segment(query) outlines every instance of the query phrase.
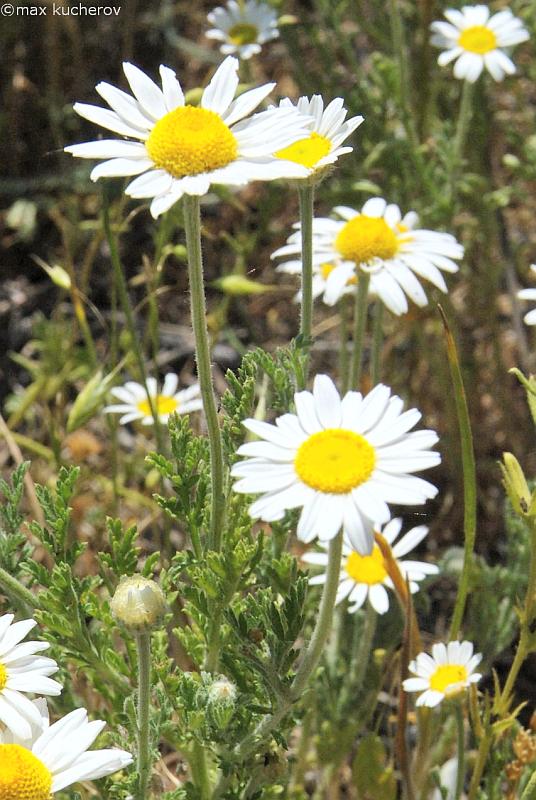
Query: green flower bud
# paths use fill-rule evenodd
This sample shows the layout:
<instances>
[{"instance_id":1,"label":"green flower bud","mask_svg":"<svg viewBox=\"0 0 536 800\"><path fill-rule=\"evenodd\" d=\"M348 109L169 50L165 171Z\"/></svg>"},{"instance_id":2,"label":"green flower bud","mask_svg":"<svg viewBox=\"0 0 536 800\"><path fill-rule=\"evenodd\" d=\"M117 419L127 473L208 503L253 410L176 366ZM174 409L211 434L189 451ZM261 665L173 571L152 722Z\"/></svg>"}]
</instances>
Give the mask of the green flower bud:
<instances>
[{"instance_id":1,"label":"green flower bud","mask_svg":"<svg viewBox=\"0 0 536 800\"><path fill-rule=\"evenodd\" d=\"M229 724L234 714L236 693L237 693L236 686L224 676L220 676L207 687L207 702L206 707L207 721L217 729L224 730Z\"/></svg>"},{"instance_id":2,"label":"green flower bud","mask_svg":"<svg viewBox=\"0 0 536 800\"><path fill-rule=\"evenodd\" d=\"M277 287L269 285L264 285L250 279L245 276L238 274L229 274L213 282L213 285L225 294L232 296L259 294L274 291Z\"/></svg>"},{"instance_id":3,"label":"green flower bud","mask_svg":"<svg viewBox=\"0 0 536 800\"><path fill-rule=\"evenodd\" d=\"M146 632L158 625L163 616L166 606L166 601L163 591L157 583L140 575L135 575L128 577L123 577L120 582L110 603L112 614L116 620L120 622L133 632L137 633Z\"/></svg>"},{"instance_id":4,"label":"green flower bud","mask_svg":"<svg viewBox=\"0 0 536 800\"><path fill-rule=\"evenodd\" d=\"M526 516L529 512L532 499L528 485L521 467L519 463L513 454L507 452L503 454L503 463L500 464L503 475L503 483L508 496L513 507L516 513L521 516Z\"/></svg>"},{"instance_id":5,"label":"green flower bud","mask_svg":"<svg viewBox=\"0 0 536 800\"><path fill-rule=\"evenodd\" d=\"M91 419L100 408L114 380L114 373L104 377L102 371L98 370L78 395L69 413L67 421L67 432L71 433L79 428Z\"/></svg>"}]
</instances>

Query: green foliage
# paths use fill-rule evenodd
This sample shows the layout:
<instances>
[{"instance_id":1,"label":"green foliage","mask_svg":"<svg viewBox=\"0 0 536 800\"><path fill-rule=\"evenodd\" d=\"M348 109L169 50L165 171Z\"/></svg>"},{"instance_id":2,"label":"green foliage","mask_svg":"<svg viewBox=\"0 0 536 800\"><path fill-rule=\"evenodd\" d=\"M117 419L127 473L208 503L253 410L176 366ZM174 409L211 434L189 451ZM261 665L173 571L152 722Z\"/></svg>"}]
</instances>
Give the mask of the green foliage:
<instances>
[{"instance_id":1,"label":"green foliage","mask_svg":"<svg viewBox=\"0 0 536 800\"><path fill-rule=\"evenodd\" d=\"M26 541L26 537L23 532L24 517L20 509L24 488L24 479L29 467L29 462L24 462L13 472L10 483L0 478L0 491L4 499L4 503L0 504L0 566L10 574L16 574L19 562L26 560L29 556L31 549Z\"/></svg>"}]
</instances>

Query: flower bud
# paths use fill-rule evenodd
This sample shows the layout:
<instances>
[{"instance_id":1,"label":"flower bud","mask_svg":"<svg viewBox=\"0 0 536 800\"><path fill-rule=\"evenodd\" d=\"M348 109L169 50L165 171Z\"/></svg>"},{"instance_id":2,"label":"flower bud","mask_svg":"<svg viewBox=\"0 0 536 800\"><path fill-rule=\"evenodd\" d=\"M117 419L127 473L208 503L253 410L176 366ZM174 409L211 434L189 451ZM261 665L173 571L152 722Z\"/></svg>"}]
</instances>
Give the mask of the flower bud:
<instances>
[{"instance_id":1,"label":"flower bud","mask_svg":"<svg viewBox=\"0 0 536 800\"><path fill-rule=\"evenodd\" d=\"M78 395L72 406L67 419L67 432L72 433L85 424L92 418L102 405L114 379L114 373L104 377L100 368L90 379L86 385Z\"/></svg>"},{"instance_id":2,"label":"flower bud","mask_svg":"<svg viewBox=\"0 0 536 800\"><path fill-rule=\"evenodd\" d=\"M229 724L234 714L235 708L236 686L224 676L221 676L208 686L206 710L207 721L218 730L224 730Z\"/></svg>"},{"instance_id":3,"label":"flower bud","mask_svg":"<svg viewBox=\"0 0 536 800\"><path fill-rule=\"evenodd\" d=\"M111 601L110 607L114 618L133 632L146 632L157 626L165 611L166 603L164 593L157 583L140 575L135 575L128 577L123 577L120 582Z\"/></svg>"},{"instance_id":4,"label":"flower bud","mask_svg":"<svg viewBox=\"0 0 536 800\"><path fill-rule=\"evenodd\" d=\"M508 496L513 507L516 513L521 516L527 516L531 503L531 494L523 472L519 463L513 454L507 452L503 454L503 462L500 466L503 474L503 483Z\"/></svg>"},{"instance_id":5,"label":"flower bud","mask_svg":"<svg viewBox=\"0 0 536 800\"><path fill-rule=\"evenodd\" d=\"M270 285L264 285L252 280L245 276L238 274L230 274L213 281L213 285L225 294L232 296L259 294L274 291L277 287Z\"/></svg>"}]
</instances>

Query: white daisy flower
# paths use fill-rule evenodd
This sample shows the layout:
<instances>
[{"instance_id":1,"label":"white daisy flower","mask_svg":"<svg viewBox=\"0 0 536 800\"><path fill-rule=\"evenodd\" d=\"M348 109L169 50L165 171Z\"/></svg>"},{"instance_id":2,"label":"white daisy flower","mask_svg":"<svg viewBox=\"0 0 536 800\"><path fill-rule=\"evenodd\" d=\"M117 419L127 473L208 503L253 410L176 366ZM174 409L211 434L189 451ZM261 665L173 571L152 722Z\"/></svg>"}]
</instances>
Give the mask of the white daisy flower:
<instances>
[{"instance_id":1,"label":"white daisy flower","mask_svg":"<svg viewBox=\"0 0 536 800\"><path fill-rule=\"evenodd\" d=\"M166 425L172 413L184 414L203 409L199 385L195 384L184 390L177 391L179 379L175 373L167 373L161 392L158 391L157 381L153 378L147 378L147 392L143 385L133 381L129 381L122 387L114 387L110 393L122 403L110 405L104 408L104 413L119 413L123 414L119 421L122 425L139 419L143 425L152 425L154 422L147 394L149 393L160 422Z\"/></svg>"},{"instance_id":2,"label":"white daisy flower","mask_svg":"<svg viewBox=\"0 0 536 800\"><path fill-rule=\"evenodd\" d=\"M276 12L265 3L249 0L240 4L234 0L229 0L225 7L217 7L208 14L208 20L214 27L205 33L208 38L221 42L220 51L223 55L235 54L241 59L246 60L261 52L261 45L279 37Z\"/></svg>"},{"instance_id":3,"label":"white daisy flower","mask_svg":"<svg viewBox=\"0 0 536 800\"><path fill-rule=\"evenodd\" d=\"M525 288L527 289L520 290L517 294L518 297L523 300L536 300L536 288ZM524 317L524 322L528 325L536 325L536 308L528 312ZM536 275L536 264L532 264L529 269Z\"/></svg>"},{"instance_id":4,"label":"white daisy flower","mask_svg":"<svg viewBox=\"0 0 536 800\"><path fill-rule=\"evenodd\" d=\"M501 48L508 48L525 41L529 39L529 34L521 20L515 17L509 9L505 9L491 16L489 8L483 4L474 6L464 6L461 10L449 9L443 13L448 22L436 21L431 24L433 35L431 41L434 46L447 49L438 57L439 66L444 66L455 60L454 75L457 79L466 80L471 83L476 82L485 67L495 81L501 81L505 75L510 75L516 72L515 65Z\"/></svg>"},{"instance_id":5,"label":"white daisy flower","mask_svg":"<svg viewBox=\"0 0 536 800\"><path fill-rule=\"evenodd\" d=\"M245 427L264 441L246 442L237 452L248 458L232 467L232 475L238 479L234 486L235 491L248 494L263 493L250 507L251 516L268 522L281 519L287 509L302 507L297 533L299 539L310 543L316 536L322 541L331 540L342 527L353 547L362 555L369 555L373 548L373 523L386 523L391 516L387 503L422 504L437 494L437 488L411 473L437 465L441 455L430 450L438 440L436 433L428 430L409 432L422 416L415 408L402 414L403 401L383 385L377 385L364 399L359 392L350 391L341 399L331 379L325 375L316 375L313 392L301 391L294 395L296 414L287 413L277 419L274 425L252 419L244 420Z\"/></svg>"},{"instance_id":6,"label":"white daisy flower","mask_svg":"<svg viewBox=\"0 0 536 800\"><path fill-rule=\"evenodd\" d=\"M264 99L276 84L270 83L245 92L234 100L239 83L237 58L228 57L221 64L203 93L199 106L186 105L183 91L172 70L164 66L160 67L162 89L133 64L125 63L123 68L134 97L107 83L99 83L95 89L113 110L76 102L74 109L81 116L128 139L106 139L69 146L64 149L76 157L105 160L91 171L92 181L102 177L137 176L126 188L126 194L135 198L152 198L151 213L155 218L170 208L183 195L205 195L211 184L239 186L255 180L302 177L308 173L301 165L276 159L271 155L307 134L308 119L300 116L295 109L270 109L245 119Z\"/></svg>"},{"instance_id":7,"label":"white daisy flower","mask_svg":"<svg viewBox=\"0 0 536 800\"><path fill-rule=\"evenodd\" d=\"M395 589L389 577L381 550L375 542L371 554L363 556L353 548L346 540L343 544L343 559L336 602L338 604L347 598L349 602L348 613L354 613L361 608L367 599L378 614L385 614L389 607L389 597L386 588ZM401 573L409 582L409 586L412 593L418 592L418 583L428 575L438 574L439 568L434 564L417 561L402 561L398 560L416 547L426 536L429 530L427 526L419 526L411 529L395 544L402 527L402 519L396 518L388 522L381 532L391 549L392 555L397 561ZM301 560L309 564L327 567L328 561L327 553L310 552L302 555ZM313 585L324 584L326 580L326 573L310 577L309 584ZM321 542L320 546L327 551L327 545Z\"/></svg>"},{"instance_id":8,"label":"white daisy flower","mask_svg":"<svg viewBox=\"0 0 536 800\"><path fill-rule=\"evenodd\" d=\"M86 709L77 709L50 726L47 713L35 703L37 712L41 714L41 729L35 729L30 739L25 737L20 739L7 733L0 733L0 797L12 800L50 800L51 795L77 782L101 778L122 769L132 763L132 755L119 749L87 751L107 723L99 720L89 722Z\"/></svg>"},{"instance_id":9,"label":"white daisy flower","mask_svg":"<svg viewBox=\"0 0 536 800\"><path fill-rule=\"evenodd\" d=\"M455 261L463 257L464 249L451 234L416 228L418 217L413 211L403 217L397 204L388 204L382 197L367 200L360 212L340 205L333 210L340 219L316 218L313 222L313 255L316 293L323 291L324 302L332 307L349 289L363 271L370 274L370 294L377 296L394 314L399 315L408 312L407 296L421 308L427 304L427 297L417 277L427 280L444 292L448 290L441 271L454 273L459 270ZM299 229L289 237L287 244L273 253L272 258L294 256L280 265L278 270L298 274L301 270L301 234Z\"/></svg>"},{"instance_id":10,"label":"white daisy flower","mask_svg":"<svg viewBox=\"0 0 536 800\"><path fill-rule=\"evenodd\" d=\"M26 695L30 693L55 696L61 695L62 685L50 677L60 668L54 660L37 654L49 648L49 643L40 641L31 641L20 643L37 624L35 620L30 619L14 622L14 614L0 615L0 721L17 736L25 739L31 735L32 725L39 725L40 715L35 706Z\"/></svg>"},{"instance_id":11,"label":"white daisy flower","mask_svg":"<svg viewBox=\"0 0 536 800\"><path fill-rule=\"evenodd\" d=\"M295 107L288 97L280 101L279 108L284 109L291 109L296 108L299 113L310 118L308 135L285 148L279 150L275 153L276 157L297 163L306 167L311 175L336 162L340 155L352 152L353 148L348 146L340 146L365 119L360 115L346 120L347 111L344 107L344 99L336 98L324 108L324 99L319 95L313 95L311 99L307 97L300 97Z\"/></svg>"},{"instance_id":12,"label":"white daisy flower","mask_svg":"<svg viewBox=\"0 0 536 800\"><path fill-rule=\"evenodd\" d=\"M416 676L403 681L403 689L408 692L422 692L417 699L416 706L424 706L435 707L444 699L458 694L480 680L481 674L474 672L482 658L481 654L473 654L473 643L466 641L461 642L453 641L446 645L442 643L435 644L432 649L432 656L422 652L409 665L409 671Z\"/></svg>"}]
</instances>

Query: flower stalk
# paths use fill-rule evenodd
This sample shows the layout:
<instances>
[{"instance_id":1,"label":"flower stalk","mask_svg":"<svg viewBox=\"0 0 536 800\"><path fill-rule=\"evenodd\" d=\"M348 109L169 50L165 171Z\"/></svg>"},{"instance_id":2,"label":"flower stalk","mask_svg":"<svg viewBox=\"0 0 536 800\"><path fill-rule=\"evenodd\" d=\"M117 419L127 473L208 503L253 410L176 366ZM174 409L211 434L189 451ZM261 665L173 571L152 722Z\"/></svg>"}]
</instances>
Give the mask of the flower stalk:
<instances>
[{"instance_id":1,"label":"flower stalk","mask_svg":"<svg viewBox=\"0 0 536 800\"><path fill-rule=\"evenodd\" d=\"M214 395L206 315L201 242L201 227L199 198L195 196L185 195L183 201L190 290L192 324L195 338L197 370L209 438L211 469L211 511L209 545L214 550L221 550L224 517L224 466L221 436L216 405Z\"/></svg>"},{"instance_id":2,"label":"flower stalk","mask_svg":"<svg viewBox=\"0 0 536 800\"><path fill-rule=\"evenodd\" d=\"M138 658L138 758L137 762L138 780L136 800L145 800L148 796L148 788L151 766L149 720L150 687L151 675L151 659L150 632L136 634L136 642Z\"/></svg>"},{"instance_id":3,"label":"flower stalk","mask_svg":"<svg viewBox=\"0 0 536 800\"><path fill-rule=\"evenodd\" d=\"M370 276L367 272L362 272L358 275L355 296L353 342L350 370L350 389L358 389L361 377L365 329L367 317L367 305Z\"/></svg>"},{"instance_id":4,"label":"flower stalk","mask_svg":"<svg viewBox=\"0 0 536 800\"><path fill-rule=\"evenodd\" d=\"M442 307L438 306L442 319L445 331L448 359L452 382L459 429L462 461L464 504L464 560L449 635L449 641L456 640L461 626L469 590L469 583L473 560L473 554L476 536L477 502L476 479L476 470L471 425L456 344L447 319Z\"/></svg>"},{"instance_id":5,"label":"flower stalk","mask_svg":"<svg viewBox=\"0 0 536 800\"><path fill-rule=\"evenodd\" d=\"M154 424L155 434L158 449L161 453L163 449L163 442L161 426L154 400L151 396L147 387L147 377L144 359L140 346L131 305L128 295L127 285L120 260L116 241L112 231L108 203L104 194L103 211L103 225L106 239L109 247L115 282L120 301L126 320L131 343L142 383L145 389Z\"/></svg>"},{"instance_id":6,"label":"flower stalk","mask_svg":"<svg viewBox=\"0 0 536 800\"><path fill-rule=\"evenodd\" d=\"M304 390L307 380L309 357L309 353L312 331L313 301L313 226L314 204L314 183L310 181L304 181L300 183L298 191L299 197L301 232L302 274L302 291L301 304L300 335L307 353L303 370L298 388Z\"/></svg>"}]
</instances>

